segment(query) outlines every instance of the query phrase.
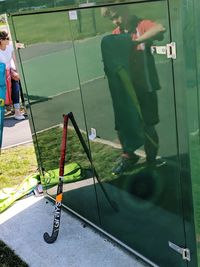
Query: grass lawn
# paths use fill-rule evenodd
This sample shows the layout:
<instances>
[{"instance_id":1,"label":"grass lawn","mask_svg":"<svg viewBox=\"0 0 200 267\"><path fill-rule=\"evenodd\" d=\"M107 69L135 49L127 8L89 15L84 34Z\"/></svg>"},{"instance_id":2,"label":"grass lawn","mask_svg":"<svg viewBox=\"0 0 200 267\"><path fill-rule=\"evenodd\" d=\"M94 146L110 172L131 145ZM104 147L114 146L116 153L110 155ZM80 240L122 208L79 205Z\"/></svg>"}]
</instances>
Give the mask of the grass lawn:
<instances>
[{"instance_id":1,"label":"grass lawn","mask_svg":"<svg viewBox=\"0 0 200 267\"><path fill-rule=\"evenodd\" d=\"M6 149L1 151L0 159L0 189L6 187L14 187L18 185L25 177L37 170L37 164L33 144L29 144L27 145L19 146L14 148ZM28 267L28 265L19 258L12 249L9 248L4 242L0 240L0 267Z\"/></svg>"},{"instance_id":2,"label":"grass lawn","mask_svg":"<svg viewBox=\"0 0 200 267\"><path fill-rule=\"evenodd\" d=\"M19 258L12 249L9 248L4 242L0 240L0 266L3 267L28 267L28 265Z\"/></svg>"},{"instance_id":3,"label":"grass lawn","mask_svg":"<svg viewBox=\"0 0 200 267\"><path fill-rule=\"evenodd\" d=\"M29 145L24 145L8 149L2 150L1 153L0 158L1 156L0 165L0 189L4 188L5 187L14 187L18 185L24 178L30 174L34 173L37 169L37 165L34 148L33 144L27 144Z\"/></svg>"}]
</instances>

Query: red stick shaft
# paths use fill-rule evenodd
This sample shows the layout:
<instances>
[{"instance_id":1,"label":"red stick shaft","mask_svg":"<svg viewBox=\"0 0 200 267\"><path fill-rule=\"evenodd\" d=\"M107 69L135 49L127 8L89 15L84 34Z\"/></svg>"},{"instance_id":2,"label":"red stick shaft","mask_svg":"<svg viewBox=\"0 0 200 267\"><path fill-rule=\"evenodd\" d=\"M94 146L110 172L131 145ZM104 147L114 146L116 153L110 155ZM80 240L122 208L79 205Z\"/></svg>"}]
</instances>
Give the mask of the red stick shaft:
<instances>
[{"instance_id":1,"label":"red stick shaft","mask_svg":"<svg viewBox=\"0 0 200 267\"><path fill-rule=\"evenodd\" d=\"M64 170L65 160L65 156L67 144L67 136L68 120L68 115L63 115L64 120L63 123L63 131L62 135L61 150L61 154L59 166L59 175L60 177L64 176Z\"/></svg>"}]
</instances>

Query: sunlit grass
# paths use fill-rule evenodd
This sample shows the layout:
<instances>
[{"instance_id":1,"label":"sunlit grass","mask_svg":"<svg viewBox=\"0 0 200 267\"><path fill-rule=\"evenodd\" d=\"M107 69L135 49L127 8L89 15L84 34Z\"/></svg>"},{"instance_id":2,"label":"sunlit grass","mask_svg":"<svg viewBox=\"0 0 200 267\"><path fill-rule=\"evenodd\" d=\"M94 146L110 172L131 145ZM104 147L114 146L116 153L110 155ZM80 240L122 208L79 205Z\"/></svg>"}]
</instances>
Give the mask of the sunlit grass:
<instances>
[{"instance_id":1,"label":"sunlit grass","mask_svg":"<svg viewBox=\"0 0 200 267\"><path fill-rule=\"evenodd\" d=\"M0 240L0 266L3 267L16 267L14 266L23 267L28 267L28 265L19 258L12 249L9 248L4 242Z\"/></svg>"},{"instance_id":2,"label":"sunlit grass","mask_svg":"<svg viewBox=\"0 0 200 267\"><path fill-rule=\"evenodd\" d=\"M37 169L37 165L35 153L33 144L27 144L29 145L24 145L8 149L3 150L1 151L0 160L0 189L6 187L14 187L20 183L24 178L30 174L34 173Z\"/></svg>"}]
</instances>

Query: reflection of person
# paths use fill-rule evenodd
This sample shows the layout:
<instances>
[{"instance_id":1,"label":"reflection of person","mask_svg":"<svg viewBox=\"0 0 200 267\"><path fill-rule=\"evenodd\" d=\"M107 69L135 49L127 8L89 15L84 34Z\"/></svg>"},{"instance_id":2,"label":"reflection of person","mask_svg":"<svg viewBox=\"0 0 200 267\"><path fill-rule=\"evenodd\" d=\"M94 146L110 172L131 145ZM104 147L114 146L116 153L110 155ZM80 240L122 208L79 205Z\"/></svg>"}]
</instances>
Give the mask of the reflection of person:
<instances>
[{"instance_id":1,"label":"reflection of person","mask_svg":"<svg viewBox=\"0 0 200 267\"><path fill-rule=\"evenodd\" d=\"M15 82L19 81L19 76L16 70L14 62L14 51L13 47L12 42L9 41L9 37L7 32L3 31L0 31L0 62L5 63L6 65L6 100L5 104L7 105L11 105L12 101L13 101L15 112L14 118L18 120L22 120L26 118L21 114L20 109L20 105L19 100L20 92L16 83ZM11 84L11 80L13 81Z\"/></svg>"},{"instance_id":2,"label":"reflection of person","mask_svg":"<svg viewBox=\"0 0 200 267\"><path fill-rule=\"evenodd\" d=\"M117 27L113 30L112 34L119 35L128 34L135 45L129 52L129 72L132 84L132 90L135 91L137 102L139 106L138 112L143 125L144 141L144 147L146 155L146 160L148 164L154 163L158 152L158 136L154 126L159 122L157 97L156 90L160 89L160 87L157 73L153 56L151 53L151 46L154 39L161 40L163 37L163 33L165 29L162 25L147 19L140 19L133 15L128 14L126 9L119 8L119 9L114 7L110 9L106 8L101 9L104 16L109 16ZM122 160L121 161L114 170L114 174L119 174L138 161L139 157L134 152L134 150L130 151L130 141L127 142L130 137L122 134L120 128L118 127L118 134L123 150ZM130 128L130 122L125 119ZM124 144L129 143L129 149ZM132 139L134 139L133 135Z\"/></svg>"}]
</instances>

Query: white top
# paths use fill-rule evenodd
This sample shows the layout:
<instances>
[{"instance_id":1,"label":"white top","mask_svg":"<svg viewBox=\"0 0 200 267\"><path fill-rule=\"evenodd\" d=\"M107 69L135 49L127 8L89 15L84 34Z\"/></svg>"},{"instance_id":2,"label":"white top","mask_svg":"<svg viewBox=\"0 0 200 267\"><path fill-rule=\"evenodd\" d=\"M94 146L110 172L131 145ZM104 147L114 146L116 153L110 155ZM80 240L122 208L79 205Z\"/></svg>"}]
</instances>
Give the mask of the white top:
<instances>
[{"instance_id":1,"label":"white top","mask_svg":"<svg viewBox=\"0 0 200 267\"><path fill-rule=\"evenodd\" d=\"M7 46L5 50L1 50L0 48L0 62L6 64L6 69L10 69L11 68L11 64L13 55L14 47L13 49L13 45L11 41Z\"/></svg>"}]
</instances>

